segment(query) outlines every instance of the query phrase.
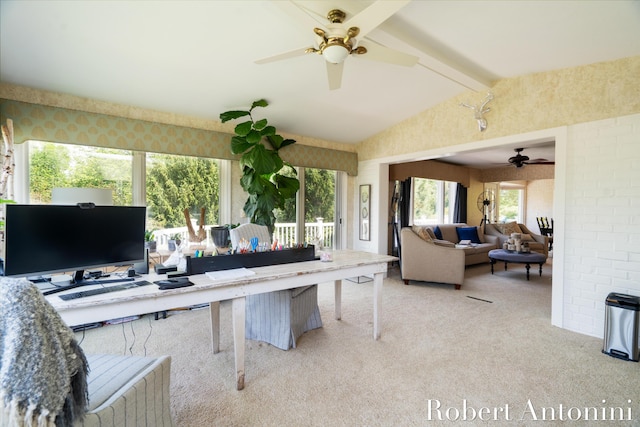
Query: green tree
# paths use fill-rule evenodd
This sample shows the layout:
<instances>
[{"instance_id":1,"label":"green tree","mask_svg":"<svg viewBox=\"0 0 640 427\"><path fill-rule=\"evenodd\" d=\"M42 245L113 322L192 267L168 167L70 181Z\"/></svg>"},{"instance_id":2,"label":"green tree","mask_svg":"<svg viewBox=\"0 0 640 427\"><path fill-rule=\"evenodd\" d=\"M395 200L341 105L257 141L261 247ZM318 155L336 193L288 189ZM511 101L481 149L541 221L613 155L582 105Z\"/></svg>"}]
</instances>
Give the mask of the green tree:
<instances>
[{"instance_id":1,"label":"green tree","mask_svg":"<svg viewBox=\"0 0 640 427\"><path fill-rule=\"evenodd\" d=\"M519 198L521 190L515 189L506 190L501 188L500 192L499 205L499 216L501 221L514 221L517 219L519 211Z\"/></svg>"},{"instance_id":2,"label":"green tree","mask_svg":"<svg viewBox=\"0 0 640 427\"><path fill-rule=\"evenodd\" d=\"M192 218L199 219L200 210L203 206L206 210L205 224L217 224L218 220L219 192L219 177L217 164L215 160L191 157L162 155L151 155L151 161L147 171L147 205L152 228L163 228L184 227L186 223L183 211L187 207Z\"/></svg>"},{"instance_id":3,"label":"green tree","mask_svg":"<svg viewBox=\"0 0 640 427\"><path fill-rule=\"evenodd\" d=\"M324 222L334 222L335 198L335 172L322 169L305 169L305 222L315 222L318 217L324 218Z\"/></svg>"},{"instance_id":4,"label":"green tree","mask_svg":"<svg viewBox=\"0 0 640 427\"><path fill-rule=\"evenodd\" d=\"M324 222L334 222L335 198L335 172L329 170L306 168L304 180L305 182L305 222L316 222L316 218L320 217L324 219ZM284 209L276 211L277 221L283 223L292 223L296 222L296 199L290 199L285 202Z\"/></svg>"},{"instance_id":5,"label":"green tree","mask_svg":"<svg viewBox=\"0 0 640 427\"><path fill-rule=\"evenodd\" d=\"M69 186L73 187L90 188L108 188L112 190L114 205L120 206L132 204L131 171L131 161L129 156L125 159L110 156L106 157L99 157L92 155L83 158L81 162L77 163L69 179ZM97 154L103 150L98 150Z\"/></svg>"},{"instance_id":6,"label":"green tree","mask_svg":"<svg viewBox=\"0 0 640 427\"><path fill-rule=\"evenodd\" d=\"M414 181L414 196L413 200L414 210L414 219L422 221L435 220L437 213L437 181L429 179L415 178Z\"/></svg>"},{"instance_id":7,"label":"green tree","mask_svg":"<svg viewBox=\"0 0 640 427\"><path fill-rule=\"evenodd\" d=\"M51 203L52 188L56 187L63 187L67 186L67 179L65 173L69 168L69 155L66 147L56 144L43 144L45 145L31 147L30 160L30 198L32 203Z\"/></svg>"}]
</instances>

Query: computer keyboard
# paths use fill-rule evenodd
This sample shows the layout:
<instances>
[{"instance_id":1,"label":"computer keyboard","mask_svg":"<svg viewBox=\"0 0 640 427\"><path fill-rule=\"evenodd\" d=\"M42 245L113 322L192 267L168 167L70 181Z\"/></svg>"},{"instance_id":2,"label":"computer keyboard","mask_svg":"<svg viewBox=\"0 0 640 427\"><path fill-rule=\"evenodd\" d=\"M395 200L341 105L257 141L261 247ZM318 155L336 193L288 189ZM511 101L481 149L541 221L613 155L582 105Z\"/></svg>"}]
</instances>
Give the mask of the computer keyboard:
<instances>
[{"instance_id":1,"label":"computer keyboard","mask_svg":"<svg viewBox=\"0 0 640 427\"><path fill-rule=\"evenodd\" d=\"M151 285L152 283L148 281L141 280L141 281L128 282L113 286L93 289L68 294L58 295L63 300L69 300L81 298L105 293L115 292L128 289L144 286Z\"/></svg>"}]
</instances>

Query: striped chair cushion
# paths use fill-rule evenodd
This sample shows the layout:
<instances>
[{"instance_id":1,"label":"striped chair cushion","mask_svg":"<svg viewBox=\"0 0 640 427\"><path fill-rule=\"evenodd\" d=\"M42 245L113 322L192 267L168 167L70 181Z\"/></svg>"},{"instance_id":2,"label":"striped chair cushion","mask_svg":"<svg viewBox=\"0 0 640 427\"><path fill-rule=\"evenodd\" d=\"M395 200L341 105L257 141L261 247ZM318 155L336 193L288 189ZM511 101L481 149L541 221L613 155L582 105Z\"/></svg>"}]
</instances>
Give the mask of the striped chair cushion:
<instances>
[{"instance_id":1,"label":"striped chair cushion","mask_svg":"<svg viewBox=\"0 0 640 427\"><path fill-rule=\"evenodd\" d=\"M110 426L126 427L143 426L173 426L170 410L169 386L170 380L170 356L162 356L157 358L132 356L100 355L87 355L90 368L88 379L90 406L89 411L82 422L76 426L97 426L101 427Z\"/></svg>"}]
</instances>

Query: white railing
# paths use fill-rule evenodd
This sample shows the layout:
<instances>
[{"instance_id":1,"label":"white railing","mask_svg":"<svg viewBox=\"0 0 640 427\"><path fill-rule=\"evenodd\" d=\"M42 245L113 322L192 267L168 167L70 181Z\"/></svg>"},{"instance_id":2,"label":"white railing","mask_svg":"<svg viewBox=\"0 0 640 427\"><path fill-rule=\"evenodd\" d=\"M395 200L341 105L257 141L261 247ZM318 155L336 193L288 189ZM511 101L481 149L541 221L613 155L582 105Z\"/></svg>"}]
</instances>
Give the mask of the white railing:
<instances>
[{"instance_id":1,"label":"white railing","mask_svg":"<svg viewBox=\"0 0 640 427\"><path fill-rule=\"evenodd\" d=\"M330 248L333 246L334 224L319 221L311 223L305 223L305 231L304 236L305 242L310 243L314 242L319 237L321 237L323 247ZM176 233L180 235L182 242L189 242L189 236L188 229L185 225L184 227L167 228L153 231L158 249L164 249L168 248L168 243ZM296 237L296 223L275 223L274 237L280 244L287 245L298 243ZM205 225L206 237L205 243L212 243L211 236L211 228L216 225ZM194 225L194 229L197 231L198 227Z\"/></svg>"},{"instance_id":2,"label":"white railing","mask_svg":"<svg viewBox=\"0 0 640 427\"><path fill-rule=\"evenodd\" d=\"M305 223L304 241L308 243L313 243L316 239L320 238L323 247L328 248L333 247L334 225L333 223L326 223L319 221L320 222L309 223ZM297 243L296 234L296 223L275 223L274 239L278 240L279 243L286 245L291 245Z\"/></svg>"}]
</instances>

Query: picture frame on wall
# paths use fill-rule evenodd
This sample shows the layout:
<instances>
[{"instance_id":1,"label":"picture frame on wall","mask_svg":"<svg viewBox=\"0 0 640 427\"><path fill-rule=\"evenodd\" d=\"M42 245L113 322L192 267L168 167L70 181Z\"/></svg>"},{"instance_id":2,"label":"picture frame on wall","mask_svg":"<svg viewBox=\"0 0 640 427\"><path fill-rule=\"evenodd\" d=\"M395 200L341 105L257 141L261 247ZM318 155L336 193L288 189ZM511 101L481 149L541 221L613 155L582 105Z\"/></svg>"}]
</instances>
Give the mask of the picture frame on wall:
<instances>
[{"instance_id":1,"label":"picture frame on wall","mask_svg":"<svg viewBox=\"0 0 640 427\"><path fill-rule=\"evenodd\" d=\"M370 207L371 201L370 199L371 185L360 185L359 198L359 239L365 241L370 241L370 219L371 212Z\"/></svg>"}]
</instances>

